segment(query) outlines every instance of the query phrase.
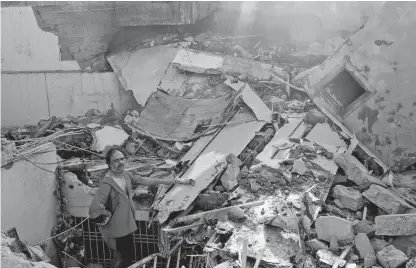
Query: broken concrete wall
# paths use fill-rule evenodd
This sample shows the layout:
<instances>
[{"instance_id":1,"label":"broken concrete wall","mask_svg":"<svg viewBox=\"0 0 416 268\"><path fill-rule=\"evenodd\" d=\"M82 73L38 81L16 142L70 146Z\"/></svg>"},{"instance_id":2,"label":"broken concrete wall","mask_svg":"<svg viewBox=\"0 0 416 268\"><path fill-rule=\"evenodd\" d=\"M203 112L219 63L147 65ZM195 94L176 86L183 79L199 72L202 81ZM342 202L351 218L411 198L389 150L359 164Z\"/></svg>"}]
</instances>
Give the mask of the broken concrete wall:
<instances>
[{"instance_id":1,"label":"broken concrete wall","mask_svg":"<svg viewBox=\"0 0 416 268\"><path fill-rule=\"evenodd\" d=\"M1 223L2 229L6 230L15 227L21 240L33 245L50 237L50 231L57 222L57 205L56 198L54 194L56 182L54 174L57 160L56 148L51 142L41 147L50 150L47 152L29 157L29 160L35 164L35 165L25 160L16 161L10 169L2 168L1 173L1 208L2 212ZM55 246L52 240L46 242L47 247L45 252L52 260L52 264L57 264L57 254Z\"/></svg>"},{"instance_id":2,"label":"broken concrete wall","mask_svg":"<svg viewBox=\"0 0 416 268\"><path fill-rule=\"evenodd\" d=\"M130 108L134 108L137 104L133 96L129 94L121 87L117 78L114 73L61 73L29 73L1 74L1 81L2 94L1 103L1 113L2 127L17 126L21 126L27 124L37 124L40 119L47 119L53 116L63 117L84 115L89 109L96 109L103 113L109 110L112 102L116 110L121 113Z\"/></svg>"},{"instance_id":3,"label":"broken concrete wall","mask_svg":"<svg viewBox=\"0 0 416 268\"><path fill-rule=\"evenodd\" d=\"M76 60L82 62L89 60L107 52L107 47L117 32L129 27L135 27L139 28L143 26L156 25L170 25L174 26L194 23L198 20L207 16L219 5L215 2L169 2L165 1L157 2L124 2L120 1L96 2L69 2L65 5L55 5L33 7L40 28L46 31L56 34L58 36L63 60ZM142 36L135 36L140 39Z\"/></svg>"},{"instance_id":4,"label":"broken concrete wall","mask_svg":"<svg viewBox=\"0 0 416 268\"><path fill-rule=\"evenodd\" d=\"M37 22L31 7L10 7L6 8L1 8L1 31L2 35L1 44L1 65L2 73L7 72L53 71L73 71L80 70L78 63L73 61L60 61L60 53L58 43L58 37L51 33L45 32L38 27Z\"/></svg>"},{"instance_id":5,"label":"broken concrete wall","mask_svg":"<svg viewBox=\"0 0 416 268\"><path fill-rule=\"evenodd\" d=\"M416 4L411 2L388 2L338 50L304 80L300 79L296 83L304 84L315 103L327 110L345 125L366 146L387 165L397 171L407 167L416 160L416 96L414 88L416 78L414 74L416 55L412 52L416 44L416 34L414 30L416 23ZM333 89L327 86L335 83ZM351 76L348 81L345 76Z\"/></svg>"}]
</instances>

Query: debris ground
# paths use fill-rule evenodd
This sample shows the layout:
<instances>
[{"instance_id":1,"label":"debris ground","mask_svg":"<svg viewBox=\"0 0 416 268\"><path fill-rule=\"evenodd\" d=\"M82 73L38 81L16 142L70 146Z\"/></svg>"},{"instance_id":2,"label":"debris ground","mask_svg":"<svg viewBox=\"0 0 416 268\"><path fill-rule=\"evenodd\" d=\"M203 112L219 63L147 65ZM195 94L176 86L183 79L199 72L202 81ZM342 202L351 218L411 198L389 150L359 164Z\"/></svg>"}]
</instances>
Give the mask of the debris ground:
<instances>
[{"instance_id":1,"label":"debris ground","mask_svg":"<svg viewBox=\"0 0 416 268\"><path fill-rule=\"evenodd\" d=\"M28 156L42 152L42 145L51 141L56 146L59 163L55 173L57 184L56 196L60 205L59 222L51 231L62 257L69 255L81 263L85 262L82 228L74 222L75 217L87 217L89 203L108 167L104 160L105 153L112 147L122 148L127 157L127 170L137 175L153 178L179 178L196 180L196 184L153 187L139 186L134 197L137 210L150 210L147 221L160 223L161 237L168 239L159 243L159 253L170 252L172 242L184 238L181 246L194 249L192 254L205 254L211 267L244 267L242 263L248 262L247 266L276 267L359 267L410 268L416 266L416 189L410 173L396 174L382 168L371 156L359 157L363 151L342 128L315 105L305 92L291 86L289 77L294 77L309 66L301 67L279 61L279 52L272 48L267 54L265 48L242 46L235 41L212 36L206 40L201 37L192 39L168 35L162 44L152 43L151 47L121 48L107 57L126 90L133 90L139 103L144 104L142 110L131 110L121 115L114 108L103 114L93 108L81 117L52 118L37 125L14 129L2 129L2 168L11 168L14 161L25 160ZM170 64L161 67L161 77L152 77L145 94L136 93L141 90L134 77L128 75L142 53L170 49L164 56ZM52 267L42 262L36 262L11 249L12 240L2 234L2 262L30 262L36 267ZM120 66L127 54L131 62ZM392 184L393 179L401 178L401 184ZM141 78L146 72L141 65Z\"/></svg>"}]
</instances>

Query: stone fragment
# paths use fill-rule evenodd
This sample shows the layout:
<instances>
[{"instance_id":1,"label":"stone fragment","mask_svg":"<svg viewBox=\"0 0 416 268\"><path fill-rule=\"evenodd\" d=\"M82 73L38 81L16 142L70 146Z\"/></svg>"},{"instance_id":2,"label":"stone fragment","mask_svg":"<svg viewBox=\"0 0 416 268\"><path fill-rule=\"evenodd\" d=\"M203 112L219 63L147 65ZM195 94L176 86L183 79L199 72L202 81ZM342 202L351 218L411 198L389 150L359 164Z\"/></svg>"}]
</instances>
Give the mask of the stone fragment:
<instances>
[{"instance_id":1,"label":"stone fragment","mask_svg":"<svg viewBox=\"0 0 416 268\"><path fill-rule=\"evenodd\" d=\"M364 200L360 192L352 188L343 186L341 185L336 185L333 190L333 194L334 198L339 199L340 201L345 207L350 209L356 211L360 209L364 206Z\"/></svg>"},{"instance_id":2,"label":"stone fragment","mask_svg":"<svg viewBox=\"0 0 416 268\"><path fill-rule=\"evenodd\" d=\"M368 190L363 193L363 196L369 200L377 206L389 214L398 214L402 213L406 210L405 201L401 200L401 198L397 196L390 191L378 185L372 184Z\"/></svg>"},{"instance_id":3,"label":"stone fragment","mask_svg":"<svg viewBox=\"0 0 416 268\"><path fill-rule=\"evenodd\" d=\"M295 173L300 175L304 175L307 171L306 165L302 159L296 159L294 162L292 170L292 173Z\"/></svg>"},{"instance_id":4,"label":"stone fragment","mask_svg":"<svg viewBox=\"0 0 416 268\"><path fill-rule=\"evenodd\" d=\"M289 211L285 210L279 213L279 215L272 219L269 223L269 225L275 226L291 232L297 233L298 226L297 223L297 218L293 217L291 213Z\"/></svg>"},{"instance_id":5,"label":"stone fragment","mask_svg":"<svg viewBox=\"0 0 416 268\"><path fill-rule=\"evenodd\" d=\"M254 180L249 180L250 186L251 191L254 192L258 192L260 190L261 186Z\"/></svg>"},{"instance_id":6,"label":"stone fragment","mask_svg":"<svg viewBox=\"0 0 416 268\"><path fill-rule=\"evenodd\" d=\"M393 245L398 249L404 252L407 252L410 246L411 247L416 247L416 235L412 235L414 236L404 236L398 237L392 241L392 245Z\"/></svg>"},{"instance_id":7,"label":"stone fragment","mask_svg":"<svg viewBox=\"0 0 416 268\"><path fill-rule=\"evenodd\" d=\"M226 191L225 187L221 185L216 185L218 186L215 186L214 190L220 192L225 192Z\"/></svg>"},{"instance_id":8,"label":"stone fragment","mask_svg":"<svg viewBox=\"0 0 416 268\"><path fill-rule=\"evenodd\" d=\"M240 172L240 170L241 160L232 154L229 154L226 159L228 165L225 171L221 177L221 182L227 191L230 191L239 184L237 178Z\"/></svg>"},{"instance_id":9,"label":"stone fragment","mask_svg":"<svg viewBox=\"0 0 416 268\"><path fill-rule=\"evenodd\" d=\"M312 250L316 252L317 251L323 249L328 249L328 246L323 242L318 239L314 238L314 239L309 240L305 242L305 245L312 249Z\"/></svg>"},{"instance_id":10,"label":"stone fragment","mask_svg":"<svg viewBox=\"0 0 416 268\"><path fill-rule=\"evenodd\" d=\"M372 238L371 241L370 240L372 246L376 253L382 250L386 247L387 247L389 243L386 241L382 239L374 238Z\"/></svg>"},{"instance_id":11,"label":"stone fragment","mask_svg":"<svg viewBox=\"0 0 416 268\"><path fill-rule=\"evenodd\" d=\"M368 255L366 254L374 255L375 257L375 252L367 235L363 233L358 233L355 238L355 247L357 250L361 259L363 259Z\"/></svg>"},{"instance_id":12,"label":"stone fragment","mask_svg":"<svg viewBox=\"0 0 416 268\"><path fill-rule=\"evenodd\" d=\"M367 254L364 258L364 268L370 268L376 265L377 263L377 259L375 255L371 254Z\"/></svg>"},{"instance_id":13,"label":"stone fragment","mask_svg":"<svg viewBox=\"0 0 416 268\"><path fill-rule=\"evenodd\" d=\"M354 232L357 233L364 233L368 235L374 232L375 232L375 225L370 223L370 222L366 220L362 220L355 224L353 226Z\"/></svg>"},{"instance_id":14,"label":"stone fragment","mask_svg":"<svg viewBox=\"0 0 416 268\"><path fill-rule=\"evenodd\" d=\"M387 215L379 216L375 217L376 229L376 235L400 236L407 236L416 235L416 214L397 214L393 215Z\"/></svg>"},{"instance_id":15,"label":"stone fragment","mask_svg":"<svg viewBox=\"0 0 416 268\"><path fill-rule=\"evenodd\" d=\"M352 242L354 238L353 228L351 222L341 218L333 216L321 216L315 221L316 232L319 239L329 242L331 241L332 237L337 237L338 243L343 244L347 244Z\"/></svg>"},{"instance_id":16,"label":"stone fragment","mask_svg":"<svg viewBox=\"0 0 416 268\"><path fill-rule=\"evenodd\" d=\"M405 253L397 249L392 245L390 245L377 253L377 259L380 264L385 268L394 268L398 267L407 262L408 258Z\"/></svg>"},{"instance_id":17,"label":"stone fragment","mask_svg":"<svg viewBox=\"0 0 416 268\"><path fill-rule=\"evenodd\" d=\"M406 268L412 268L416 267L416 257L413 258L409 261L406 263Z\"/></svg>"},{"instance_id":18,"label":"stone fragment","mask_svg":"<svg viewBox=\"0 0 416 268\"><path fill-rule=\"evenodd\" d=\"M334 177L334 184L346 183L348 178L346 175L336 174Z\"/></svg>"},{"instance_id":19,"label":"stone fragment","mask_svg":"<svg viewBox=\"0 0 416 268\"><path fill-rule=\"evenodd\" d=\"M325 121L325 115L321 113L317 108L311 110L306 114L305 118L305 122L310 124L314 126L318 123L324 123Z\"/></svg>"},{"instance_id":20,"label":"stone fragment","mask_svg":"<svg viewBox=\"0 0 416 268\"><path fill-rule=\"evenodd\" d=\"M406 254L409 258L413 258L416 257L416 247L413 247L411 246L407 248L407 250Z\"/></svg>"},{"instance_id":21,"label":"stone fragment","mask_svg":"<svg viewBox=\"0 0 416 268\"><path fill-rule=\"evenodd\" d=\"M348 261L351 262L355 262L359 260L359 256L354 254L350 254L352 255L350 256Z\"/></svg>"},{"instance_id":22,"label":"stone fragment","mask_svg":"<svg viewBox=\"0 0 416 268\"><path fill-rule=\"evenodd\" d=\"M229 219L235 221L239 221L245 218L245 214L243 209L239 207L235 207L227 211L228 217Z\"/></svg>"}]
</instances>

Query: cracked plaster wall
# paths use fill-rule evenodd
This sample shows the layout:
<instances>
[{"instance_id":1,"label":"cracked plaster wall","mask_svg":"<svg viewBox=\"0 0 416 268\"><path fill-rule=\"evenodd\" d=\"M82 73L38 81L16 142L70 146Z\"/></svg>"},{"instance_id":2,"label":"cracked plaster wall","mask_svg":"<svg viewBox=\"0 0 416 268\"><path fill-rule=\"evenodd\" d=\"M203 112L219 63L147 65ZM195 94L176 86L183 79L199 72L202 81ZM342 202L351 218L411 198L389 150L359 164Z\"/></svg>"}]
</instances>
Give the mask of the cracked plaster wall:
<instances>
[{"instance_id":1,"label":"cracked plaster wall","mask_svg":"<svg viewBox=\"0 0 416 268\"><path fill-rule=\"evenodd\" d=\"M363 28L359 30L332 56L315 71L307 77L306 82L307 87L316 102L323 106L334 115L352 132L356 135L358 139L386 164L396 171L403 169L415 162L416 150L416 92L414 88L416 77L414 73L416 66L416 54L412 52L416 46L416 3L410 2L387 2L372 19L367 22ZM357 104L353 112L343 117L336 112L322 94L319 83L325 77L345 59L350 62L355 73L364 78L369 89L375 93L369 98Z\"/></svg>"}]
</instances>

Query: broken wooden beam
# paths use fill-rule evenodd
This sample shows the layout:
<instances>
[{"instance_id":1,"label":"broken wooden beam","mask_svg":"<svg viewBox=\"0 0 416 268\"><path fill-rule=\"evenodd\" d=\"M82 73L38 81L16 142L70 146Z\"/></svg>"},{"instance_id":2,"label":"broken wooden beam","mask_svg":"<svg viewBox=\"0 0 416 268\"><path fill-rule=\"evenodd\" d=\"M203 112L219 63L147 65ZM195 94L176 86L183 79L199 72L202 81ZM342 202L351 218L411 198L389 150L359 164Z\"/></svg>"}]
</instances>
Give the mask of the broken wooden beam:
<instances>
[{"instance_id":1,"label":"broken wooden beam","mask_svg":"<svg viewBox=\"0 0 416 268\"><path fill-rule=\"evenodd\" d=\"M173 221L175 224L184 223L194 220L202 218L207 215L210 215L214 213L222 212L235 208L239 207L240 208L248 208L256 206L259 206L264 204L264 200L260 201L257 201L249 203L232 206L213 210L195 214L190 215L174 219Z\"/></svg>"}]
</instances>

